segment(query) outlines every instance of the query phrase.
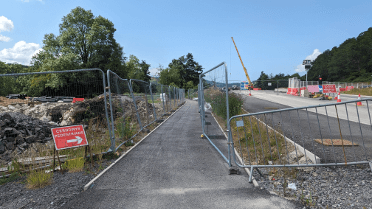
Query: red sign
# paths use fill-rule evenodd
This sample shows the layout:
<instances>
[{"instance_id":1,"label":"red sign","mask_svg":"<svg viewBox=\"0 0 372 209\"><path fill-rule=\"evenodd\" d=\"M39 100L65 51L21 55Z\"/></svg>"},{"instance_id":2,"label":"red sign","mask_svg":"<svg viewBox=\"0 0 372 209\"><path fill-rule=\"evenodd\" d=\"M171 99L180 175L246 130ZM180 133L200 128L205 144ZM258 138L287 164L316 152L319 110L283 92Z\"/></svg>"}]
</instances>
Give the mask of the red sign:
<instances>
[{"instance_id":1,"label":"red sign","mask_svg":"<svg viewBox=\"0 0 372 209\"><path fill-rule=\"evenodd\" d=\"M329 84L327 85L323 85L323 93L337 93L335 84Z\"/></svg>"},{"instance_id":2,"label":"red sign","mask_svg":"<svg viewBox=\"0 0 372 209\"><path fill-rule=\"evenodd\" d=\"M353 87L355 86L347 86L346 89L346 91L348 91L355 88Z\"/></svg>"},{"instance_id":3,"label":"red sign","mask_svg":"<svg viewBox=\"0 0 372 209\"><path fill-rule=\"evenodd\" d=\"M314 93L315 92L319 92L319 85L308 85L308 87L307 87L309 92Z\"/></svg>"},{"instance_id":4,"label":"red sign","mask_svg":"<svg viewBox=\"0 0 372 209\"><path fill-rule=\"evenodd\" d=\"M74 103L78 101L79 101L83 102L84 100L84 98L73 98L72 104L73 103Z\"/></svg>"},{"instance_id":5,"label":"red sign","mask_svg":"<svg viewBox=\"0 0 372 209\"><path fill-rule=\"evenodd\" d=\"M55 144L56 150L58 150L88 145L88 141L87 141L84 129L82 125L79 125L75 126L69 126L57 128L53 128L51 129L53 137Z\"/></svg>"}]
</instances>

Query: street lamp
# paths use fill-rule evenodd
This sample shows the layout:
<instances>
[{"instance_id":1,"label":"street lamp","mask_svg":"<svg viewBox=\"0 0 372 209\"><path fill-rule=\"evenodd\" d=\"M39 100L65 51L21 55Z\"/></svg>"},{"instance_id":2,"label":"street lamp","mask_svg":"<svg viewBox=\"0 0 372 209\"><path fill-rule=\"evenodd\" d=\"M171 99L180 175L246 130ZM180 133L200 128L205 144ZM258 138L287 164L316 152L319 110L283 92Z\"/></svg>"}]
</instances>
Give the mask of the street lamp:
<instances>
[{"instance_id":1,"label":"street lamp","mask_svg":"<svg viewBox=\"0 0 372 209\"><path fill-rule=\"evenodd\" d=\"M306 87L307 85L307 73L310 68L311 68L312 64L311 65L311 60L303 60L303 64L301 65L305 65L306 75Z\"/></svg>"}]
</instances>

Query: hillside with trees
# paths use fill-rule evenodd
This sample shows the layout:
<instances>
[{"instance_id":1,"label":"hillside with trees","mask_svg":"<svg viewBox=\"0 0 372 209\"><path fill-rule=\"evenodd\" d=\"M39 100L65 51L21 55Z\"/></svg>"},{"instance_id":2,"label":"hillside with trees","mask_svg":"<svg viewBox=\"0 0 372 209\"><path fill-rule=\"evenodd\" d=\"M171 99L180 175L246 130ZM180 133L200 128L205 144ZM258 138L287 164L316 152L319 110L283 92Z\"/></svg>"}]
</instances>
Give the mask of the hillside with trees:
<instances>
[{"instance_id":1,"label":"hillside with trees","mask_svg":"<svg viewBox=\"0 0 372 209\"><path fill-rule=\"evenodd\" d=\"M324 80L334 82L334 81L345 82L370 82L372 78L372 26L367 31L361 32L357 38L349 38L337 47L335 45L331 50L327 49L315 59L311 68L308 73L308 80L317 80L320 75Z\"/></svg>"}]
</instances>

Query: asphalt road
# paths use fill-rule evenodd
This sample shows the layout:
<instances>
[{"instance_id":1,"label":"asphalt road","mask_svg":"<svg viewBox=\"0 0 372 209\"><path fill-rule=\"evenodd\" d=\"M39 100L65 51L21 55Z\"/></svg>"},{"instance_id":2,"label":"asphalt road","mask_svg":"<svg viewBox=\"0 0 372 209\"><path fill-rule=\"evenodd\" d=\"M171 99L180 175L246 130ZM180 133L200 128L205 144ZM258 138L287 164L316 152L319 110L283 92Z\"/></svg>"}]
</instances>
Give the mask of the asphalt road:
<instances>
[{"instance_id":1,"label":"asphalt road","mask_svg":"<svg viewBox=\"0 0 372 209\"><path fill-rule=\"evenodd\" d=\"M286 200L270 194L258 188L254 188L253 184L248 183L248 177L243 170L242 175L228 175L228 166L220 155L207 140L200 137L202 133L197 101L187 100L186 104L131 152L123 158L94 183L93 187L78 195L74 199L64 206L64 208L269 208L296 208L295 204ZM224 139L216 137L219 145L225 154L227 147ZM215 129L217 135L222 135L221 131L217 133L218 129Z\"/></svg>"},{"instance_id":2,"label":"asphalt road","mask_svg":"<svg viewBox=\"0 0 372 209\"><path fill-rule=\"evenodd\" d=\"M289 111L275 112L277 110L294 107L303 107L311 105L328 104L326 103L338 104L334 101L331 101L297 97L284 94L278 94L271 91L252 91L252 96L244 96L244 109L251 113L266 112L263 114L257 115L260 119L281 132L286 136L321 158L321 163L344 163L346 158L347 162L363 161L372 159L372 128L370 124L370 118L366 104L357 109L354 103L345 105L337 105L337 112L340 120L337 119L336 109L334 105L326 107L312 108ZM341 139L345 139L360 145L356 146L345 147L345 155L341 146L324 146L314 141L316 139Z\"/></svg>"}]
</instances>

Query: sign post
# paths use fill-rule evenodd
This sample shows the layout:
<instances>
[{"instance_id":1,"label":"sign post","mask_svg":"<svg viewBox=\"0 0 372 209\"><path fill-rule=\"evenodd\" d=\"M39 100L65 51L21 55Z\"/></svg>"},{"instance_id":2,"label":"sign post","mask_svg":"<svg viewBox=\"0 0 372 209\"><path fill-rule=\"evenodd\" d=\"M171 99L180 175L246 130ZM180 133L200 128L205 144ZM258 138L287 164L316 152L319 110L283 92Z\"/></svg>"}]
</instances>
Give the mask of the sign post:
<instances>
[{"instance_id":1,"label":"sign post","mask_svg":"<svg viewBox=\"0 0 372 209\"><path fill-rule=\"evenodd\" d=\"M58 151L60 150L77 147L84 146L89 146L88 143L84 129L82 125L78 125L74 126L68 126L64 127L52 128L51 130L55 145L55 152L56 152L60 167L61 167L61 163L59 157ZM54 153L53 165L53 171L55 167L55 154ZM90 156L92 160L92 155L90 152ZM62 172L62 167L61 170Z\"/></svg>"}]
</instances>

